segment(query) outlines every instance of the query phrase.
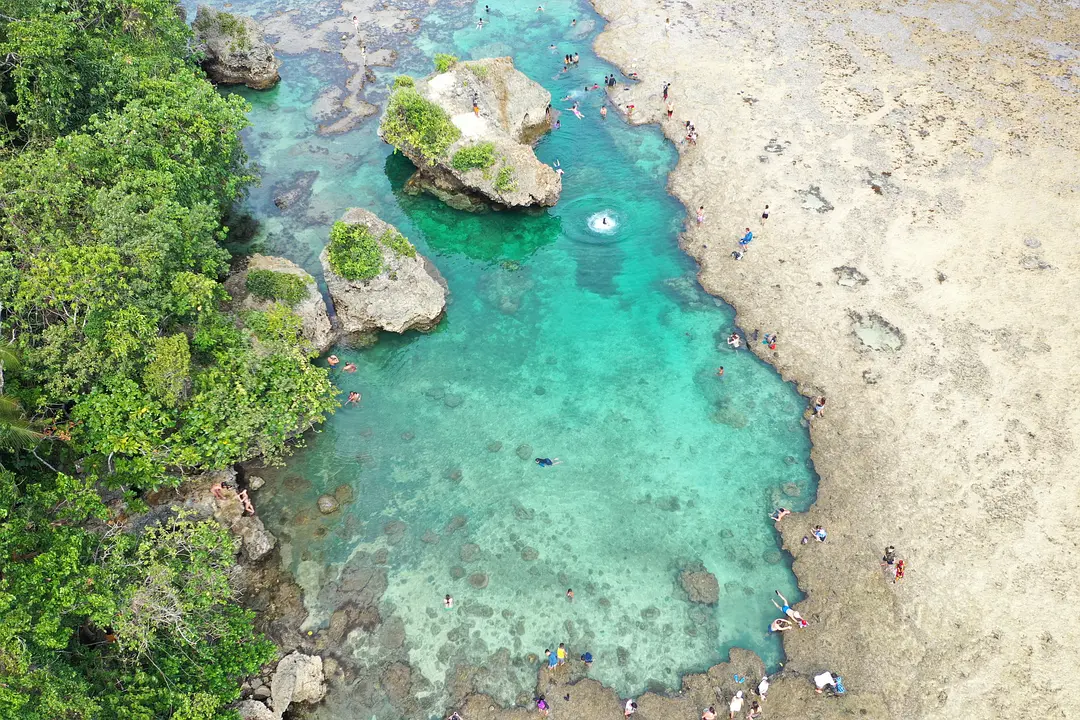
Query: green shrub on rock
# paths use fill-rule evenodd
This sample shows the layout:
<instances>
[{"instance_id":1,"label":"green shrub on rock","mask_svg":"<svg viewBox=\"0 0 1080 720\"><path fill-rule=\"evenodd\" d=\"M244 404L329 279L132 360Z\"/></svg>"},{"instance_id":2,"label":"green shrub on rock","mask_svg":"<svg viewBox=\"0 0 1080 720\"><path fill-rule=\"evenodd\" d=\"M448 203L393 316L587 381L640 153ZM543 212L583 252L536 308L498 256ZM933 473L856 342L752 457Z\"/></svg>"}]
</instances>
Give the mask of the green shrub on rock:
<instances>
[{"instance_id":1,"label":"green shrub on rock","mask_svg":"<svg viewBox=\"0 0 1080 720\"><path fill-rule=\"evenodd\" d=\"M509 166L504 166L499 172L494 183L494 188L500 192L506 193L514 191L517 187L517 182L515 176L514 169Z\"/></svg>"},{"instance_id":2,"label":"green shrub on rock","mask_svg":"<svg viewBox=\"0 0 1080 720\"><path fill-rule=\"evenodd\" d=\"M415 80L411 76L405 75L400 75L395 78L393 85L394 88L407 87L415 87Z\"/></svg>"},{"instance_id":3,"label":"green shrub on rock","mask_svg":"<svg viewBox=\"0 0 1080 720\"><path fill-rule=\"evenodd\" d=\"M496 160L495 147L492 142L485 142L461 148L453 154L451 161L452 166L457 170L463 172L473 169L486 169L492 166Z\"/></svg>"},{"instance_id":4,"label":"green shrub on rock","mask_svg":"<svg viewBox=\"0 0 1080 720\"><path fill-rule=\"evenodd\" d=\"M391 228L390 228L379 238L379 242L390 249L399 257L416 257L416 249L402 234Z\"/></svg>"},{"instance_id":5,"label":"green shrub on rock","mask_svg":"<svg viewBox=\"0 0 1080 720\"><path fill-rule=\"evenodd\" d=\"M383 269L382 255L377 240L366 226L357 224L351 225L338 220L333 226L330 233L330 242L328 248L328 261L334 272L348 280L361 281L376 277Z\"/></svg>"},{"instance_id":6,"label":"green shrub on rock","mask_svg":"<svg viewBox=\"0 0 1080 720\"><path fill-rule=\"evenodd\" d=\"M413 148L432 160L443 156L450 145L460 137L460 131L452 122L444 110L426 99L413 87L398 87L390 97L382 126L383 137L389 143L400 149L404 146Z\"/></svg>"},{"instance_id":7,"label":"green shrub on rock","mask_svg":"<svg viewBox=\"0 0 1080 720\"><path fill-rule=\"evenodd\" d=\"M248 271L245 282L247 290L254 295L265 300L277 300L285 303L290 307L294 306L307 296L307 283L303 277L292 274L260 269Z\"/></svg>"},{"instance_id":8,"label":"green shrub on rock","mask_svg":"<svg viewBox=\"0 0 1080 720\"><path fill-rule=\"evenodd\" d=\"M450 69L458 60L457 56L441 53L436 53L434 57L434 63L437 73L443 73Z\"/></svg>"}]
</instances>

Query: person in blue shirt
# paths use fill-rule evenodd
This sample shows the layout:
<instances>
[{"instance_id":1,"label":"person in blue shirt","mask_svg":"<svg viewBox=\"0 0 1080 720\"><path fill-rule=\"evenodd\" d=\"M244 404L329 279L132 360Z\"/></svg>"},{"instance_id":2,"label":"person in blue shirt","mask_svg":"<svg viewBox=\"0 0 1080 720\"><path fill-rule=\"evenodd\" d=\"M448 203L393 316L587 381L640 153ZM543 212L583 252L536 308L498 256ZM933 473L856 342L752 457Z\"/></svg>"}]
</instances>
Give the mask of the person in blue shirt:
<instances>
[{"instance_id":1,"label":"person in blue shirt","mask_svg":"<svg viewBox=\"0 0 1080 720\"><path fill-rule=\"evenodd\" d=\"M558 663L558 659L556 654L552 653L550 649L546 649L545 654L548 659L548 665L550 669L555 668Z\"/></svg>"},{"instance_id":2,"label":"person in blue shirt","mask_svg":"<svg viewBox=\"0 0 1080 720\"><path fill-rule=\"evenodd\" d=\"M746 233L743 237L739 242L739 246L746 246L751 242L753 238L753 234L750 229L751 228L746 228Z\"/></svg>"},{"instance_id":3,"label":"person in blue shirt","mask_svg":"<svg viewBox=\"0 0 1080 720\"><path fill-rule=\"evenodd\" d=\"M586 652L580 656L581 661L585 663L586 666L591 666L593 661L593 657L590 652Z\"/></svg>"}]
</instances>

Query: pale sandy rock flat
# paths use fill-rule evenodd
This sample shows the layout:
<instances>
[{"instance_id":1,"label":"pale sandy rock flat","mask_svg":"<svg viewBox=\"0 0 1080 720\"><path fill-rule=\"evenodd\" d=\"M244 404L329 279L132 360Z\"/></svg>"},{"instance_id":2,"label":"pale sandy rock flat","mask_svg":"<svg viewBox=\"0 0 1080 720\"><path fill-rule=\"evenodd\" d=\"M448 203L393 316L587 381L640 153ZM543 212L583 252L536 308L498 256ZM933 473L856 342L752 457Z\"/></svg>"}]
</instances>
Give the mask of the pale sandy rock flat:
<instances>
[{"instance_id":1,"label":"pale sandy rock flat","mask_svg":"<svg viewBox=\"0 0 1080 720\"><path fill-rule=\"evenodd\" d=\"M822 479L815 508L780 523L807 601L799 605L811 628L784 636L788 669L805 677L826 667L840 673L874 718L959 718L1080 717L1080 686L1073 681L1080 645L1072 588L1080 538L1080 499L1070 475L1080 463L1080 355L1076 341L1080 328L1080 81L1080 7L1068 3L836 2L818 6L779 0L730 5L695 0L665 5L596 0L596 7L612 21L596 48L643 82L611 93L619 108L634 103L634 122L662 121L661 84L670 80L675 118L661 122L682 155L669 187L689 209L684 248L700 262L703 286L735 304L742 329L780 333L776 352L752 345L808 395L827 395L825 418L812 421L813 459ZM848 717L846 703L789 704L776 686L766 709L767 718ZM877 564L890 543L909 564L905 579L895 586ZM747 225L756 237L742 261L730 256ZM828 543L799 544L816 522L828 527ZM683 142L686 119L699 131L696 147ZM692 216L704 204L706 219L699 227Z\"/></svg>"}]
</instances>

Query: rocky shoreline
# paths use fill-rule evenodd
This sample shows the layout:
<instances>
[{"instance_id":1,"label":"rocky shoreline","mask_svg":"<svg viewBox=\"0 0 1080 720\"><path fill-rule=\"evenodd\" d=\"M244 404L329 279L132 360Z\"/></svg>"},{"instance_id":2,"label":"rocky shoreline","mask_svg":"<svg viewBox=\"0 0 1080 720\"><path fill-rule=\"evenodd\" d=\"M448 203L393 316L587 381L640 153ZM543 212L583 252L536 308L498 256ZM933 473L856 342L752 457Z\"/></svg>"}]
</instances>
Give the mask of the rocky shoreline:
<instances>
[{"instance_id":1,"label":"rocky shoreline","mask_svg":"<svg viewBox=\"0 0 1080 720\"><path fill-rule=\"evenodd\" d=\"M785 1L725 7L696 1L644 9L626 0L592 0L609 22L594 49L641 82L612 90L611 99L635 123L659 123L682 155L668 186L691 212L681 245L699 263L702 286L735 306L740 328L780 334L777 349L748 345L807 396L828 395L828 412L810 426L820 480L817 502L807 513L786 518L779 527L807 599L797 606L812 626L784 636L794 703L778 682L766 708L769 718L865 716L879 718L1020 717L1035 688L1048 715L1062 718L1080 713L1078 690L1053 675L1075 661L1077 633L1051 620L1069 611L1054 547L1074 547L1079 537L1068 517L1076 507L1052 469L1078 461L1077 412L1060 398L1078 392L1077 352L1052 340L1076 332L1076 315L1029 312L1032 307L1065 307L1064 285L1077 286L1077 187L1062 159L1080 153L1077 94L1060 80L1075 52L1054 51L1080 28L1080 11L1047 7L1019 20L994 10L977 17L938 2L914 9L841 2L815 12ZM843 674L850 693L838 703L806 695L807 677L825 667ZM909 564L907 580L895 586L878 567L884 546L896 545ZM828 527L830 541L808 553L800 541L816 523ZM741 259L732 255L747 225L757 237ZM660 89L668 81L674 112L667 120ZM686 142L686 120L696 127L697 144ZM1042 609L1036 618L1027 611L1036 596ZM697 207L704 206L705 222L693 222ZM1013 54L1031 59L1025 66L1009 61ZM1010 128L1031 127L1021 138ZM1038 107L1039 123L1026 119Z\"/></svg>"}]
</instances>

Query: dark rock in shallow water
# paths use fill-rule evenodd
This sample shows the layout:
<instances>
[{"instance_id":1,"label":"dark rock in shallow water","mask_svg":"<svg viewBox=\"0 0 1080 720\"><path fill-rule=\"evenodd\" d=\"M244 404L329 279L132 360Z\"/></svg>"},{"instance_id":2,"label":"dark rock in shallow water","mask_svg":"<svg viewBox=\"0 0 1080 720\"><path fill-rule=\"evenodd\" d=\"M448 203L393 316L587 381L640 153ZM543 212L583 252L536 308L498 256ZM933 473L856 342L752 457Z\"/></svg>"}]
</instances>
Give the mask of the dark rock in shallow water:
<instances>
[{"instance_id":1,"label":"dark rock in shallow water","mask_svg":"<svg viewBox=\"0 0 1080 720\"><path fill-rule=\"evenodd\" d=\"M463 478L463 474L461 468L452 468L445 471L444 476L451 481L456 483L461 481Z\"/></svg>"},{"instance_id":2,"label":"dark rock in shallow water","mask_svg":"<svg viewBox=\"0 0 1080 720\"><path fill-rule=\"evenodd\" d=\"M527 444L521 444L516 450L516 455L523 460L531 459L533 456L533 449L531 445Z\"/></svg>"},{"instance_id":3,"label":"dark rock in shallow water","mask_svg":"<svg viewBox=\"0 0 1080 720\"><path fill-rule=\"evenodd\" d=\"M462 545L460 549L459 555L462 562L466 563L474 561L480 552L480 547L474 543L467 543Z\"/></svg>"},{"instance_id":4,"label":"dark rock in shallow water","mask_svg":"<svg viewBox=\"0 0 1080 720\"><path fill-rule=\"evenodd\" d=\"M337 511L340 505L339 501L332 495L325 494L318 497L317 505L320 512L324 514L331 514Z\"/></svg>"},{"instance_id":5,"label":"dark rock in shallow water","mask_svg":"<svg viewBox=\"0 0 1080 720\"><path fill-rule=\"evenodd\" d=\"M472 586L478 589L482 589L487 587L489 581L488 576L484 573L474 573L469 576L468 581Z\"/></svg>"},{"instance_id":6,"label":"dark rock in shallow water","mask_svg":"<svg viewBox=\"0 0 1080 720\"><path fill-rule=\"evenodd\" d=\"M454 566L450 568L450 574L453 579L462 579L465 575L465 569L460 566Z\"/></svg>"},{"instance_id":7,"label":"dark rock in shallow water","mask_svg":"<svg viewBox=\"0 0 1080 720\"><path fill-rule=\"evenodd\" d=\"M488 444L487 448L489 452L494 453L500 452L504 444L500 441L494 441Z\"/></svg>"},{"instance_id":8,"label":"dark rock in shallow water","mask_svg":"<svg viewBox=\"0 0 1080 720\"><path fill-rule=\"evenodd\" d=\"M791 497L798 497L801 493L800 488L794 483L788 483L784 484L782 488L784 495Z\"/></svg>"},{"instance_id":9,"label":"dark rock in shallow water","mask_svg":"<svg viewBox=\"0 0 1080 720\"><path fill-rule=\"evenodd\" d=\"M679 577L680 584L687 593L691 602L705 604L714 604L718 601L719 587L716 577L703 569L698 570L684 570Z\"/></svg>"},{"instance_id":10,"label":"dark rock in shallow water","mask_svg":"<svg viewBox=\"0 0 1080 720\"><path fill-rule=\"evenodd\" d=\"M401 434L401 438L406 441L410 441L415 438L415 434L411 432L407 431Z\"/></svg>"},{"instance_id":11,"label":"dark rock in shallow water","mask_svg":"<svg viewBox=\"0 0 1080 720\"><path fill-rule=\"evenodd\" d=\"M444 529L444 534L452 534L457 530L463 527L467 524L467 518L463 515L454 515Z\"/></svg>"},{"instance_id":12,"label":"dark rock in shallow water","mask_svg":"<svg viewBox=\"0 0 1080 720\"><path fill-rule=\"evenodd\" d=\"M427 544L439 544L441 538L438 534L431 530L427 530L421 538L421 541Z\"/></svg>"},{"instance_id":13,"label":"dark rock in shallow water","mask_svg":"<svg viewBox=\"0 0 1080 720\"><path fill-rule=\"evenodd\" d=\"M727 528L722 528L719 534L721 538L729 539L733 537L734 535L733 531Z\"/></svg>"},{"instance_id":14,"label":"dark rock in shallow water","mask_svg":"<svg viewBox=\"0 0 1080 720\"><path fill-rule=\"evenodd\" d=\"M598 602L599 606L603 608L611 608L611 601L605 597L601 597Z\"/></svg>"},{"instance_id":15,"label":"dark rock in shallow water","mask_svg":"<svg viewBox=\"0 0 1080 720\"><path fill-rule=\"evenodd\" d=\"M624 667L628 664L630 656L630 651L623 647L619 646L617 649L617 663L619 667Z\"/></svg>"},{"instance_id":16,"label":"dark rock in shallow water","mask_svg":"<svg viewBox=\"0 0 1080 720\"><path fill-rule=\"evenodd\" d=\"M451 395L446 395L443 401L445 406L449 408L455 408L460 406L464 401L463 396L450 394Z\"/></svg>"},{"instance_id":17,"label":"dark rock in shallow water","mask_svg":"<svg viewBox=\"0 0 1080 720\"><path fill-rule=\"evenodd\" d=\"M333 496L340 504L346 504L352 502L355 496L353 488L349 485L343 484L334 489Z\"/></svg>"},{"instance_id":18,"label":"dark rock in shallow water","mask_svg":"<svg viewBox=\"0 0 1080 720\"><path fill-rule=\"evenodd\" d=\"M319 174L318 170L296 172L288 179L275 184L271 190L275 206L282 211L286 211L300 205L306 205L312 195L312 187Z\"/></svg>"},{"instance_id":19,"label":"dark rock in shallow water","mask_svg":"<svg viewBox=\"0 0 1080 720\"><path fill-rule=\"evenodd\" d=\"M522 559L526 561L533 561L538 559L539 555L538 551L534 548L530 546L523 549L521 555Z\"/></svg>"},{"instance_id":20,"label":"dark rock in shallow water","mask_svg":"<svg viewBox=\"0 0 1080 720\"><path fill-rule=\"evenodd\" d=\"M522 521L528 521L534 519L535 515L535 511L529 508L528 508L516 503L514 511L515 518Z\"/></svg>"},{"instance_id":21,"label":"dark rock in shallow water","mask_svg":"<svg viewBox=\"0 0 1080 720\"><path fill-rule=\"evenodd\" d=\"M663 511L672 512L681 510L681 504L678 497L674 496L666 496L655 500L654 506Z\"/></svg>"},{"instance_id":22,"label":"dark rock in shallow water","mask_svg":"<svg viewBox=\"0 0 1080 720\"><path fill-rule=\"evenodd\" d=\"M766 563L775 565L780 563L783 560L781 551L775 550L769 550L763 553L763 558Z\"/></svg>"}]
</instances>

